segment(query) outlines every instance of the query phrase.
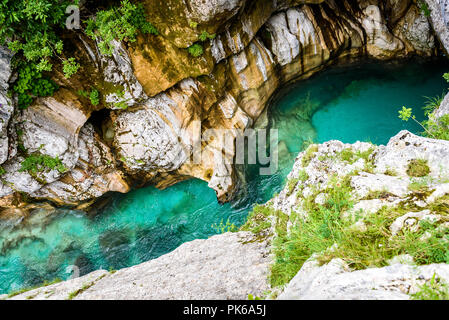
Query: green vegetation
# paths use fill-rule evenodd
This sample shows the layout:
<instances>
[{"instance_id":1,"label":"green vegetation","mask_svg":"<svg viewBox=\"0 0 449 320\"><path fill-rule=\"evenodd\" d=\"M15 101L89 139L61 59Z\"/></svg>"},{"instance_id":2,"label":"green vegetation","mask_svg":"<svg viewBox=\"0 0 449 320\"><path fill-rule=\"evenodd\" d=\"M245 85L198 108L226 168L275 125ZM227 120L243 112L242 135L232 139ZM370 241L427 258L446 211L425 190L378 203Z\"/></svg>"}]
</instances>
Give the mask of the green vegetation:
<instances>
[{"instance_id":1,"label":"green vegetation","mask_svg":"<svg viewBox=\"0 0 449 320\"><path fill-rule=\"evenodd\" d=\"M212 227L218 233L234 232L238 231L238 230L237 226L233 223L230 222L229 219L228 219L225 224L222 219L219 224L213 224Z\"/></svg>"},{"instance_id":2,"label":"green vegetation","mask_svg":"<svg viewBox=\"0 0 449 320\"><path fill-rule=\"evenodd\" d=\"M39 288L48 286L61 282L62 280L58 278L55 279L51 281L45 281L40 285L35 286L21 289L16 291L11 292L8 294L8 298L10 298L26 292Z\"/></svg>"},{"instance_id":3,"label":"green vegetation","mask_svg":"<svg viewBox=\"0 0 449 320\"><path fill-rule=\"evenodd\" d=\"M89 99L92 105L95 106L99 105L100 103L100 94L98 90L94 88L92 88L90 92L83 90L78 90L77 93L80 96L86 99Z\"/></svg>"},{"instance_id":4,"label":"green vegetation","mask_svg":"<svg viewBox=\"0 0 449 320\"><path fill-rule=\"evenodd\" d=\"M91 287L98 281L105 277L107 275L105 274L104 274L95 280L89 283L84 284L81 288L69 293L67 300L71 300ZM113 270L109 272L113 274L114 273Z\"/></svg>"},{"instance_id":5,"label":"green vegetation","mask_svg":"<svg viewBox=\"0 0 449 320\"><path fill-rule=\"evenodd\" d=\"M71 300L73 299L80 294L91 287L95 284L95 282L91 282L91 283L83 285L83 287L72 292L70 292L67 298L67 300Z\"/></svg>"},{"instance_id":6,"label":"green vegetation","mask_svg":"<svg viewBox=\"0 0 449 320\"><path fill-rule=\"evenodd\" d=\"M61 57L63 50L63 42L60 36L64 27L66 18L65 11L68 5L74 4L70 1L47 0L23 1L19 0L1 0L0 5L0 45L7 45L9 49L16 53L13 65L18 71L18 78L12 90L18 95L18 107L23 110L30 105L35 97L51 96L59 88L56 84L44 76L43 72L52 70L53 65L50 60L57 58L63 61L63 70L67 79L79 69L79 65L75 62L74 58L65 59Z\"/></svg>"},{"instance_id":7,"label":"green vegetation","mask_svg":"<svg viewBox=\"0 0 449 320\"><path fill-rule=\"evenodd\" d=\"M449 114L444 115L438 118L435 117L433 113L440 105L443 99L443 96L436 96L438 97L431 98L427 97L427 102L423 108L424 112L428 119L420 123L412 113L412 109L404 106L399 111L399 118L404 121L408 121L411 119L414 121L424 129L423 135L432 138L436 139L449 140ZM444 73L443 78L449 83L449 73Z\"/></svg>"},{"instance_id":8,"label":"green vegetation","mask_svg":"<svg viewBox=\"0 0 449 320\"><path fill-rule=\"evenodd\" d=\"M314 144L312 144L306 149L302 159L302 165L303 167L307 167L313 158L316 152L318 152L318 145Z\"/></svg>"},{"instance_id":9,"label":"green vegetation","mask_svg":"<svg viewBox=\"0 0 449 320\"><path fill-rule=\"evenodd\" d=\"M127 0L122 0L120 7L113 7L107 10L103 10L98 12L95 19L89 19L87 22L86 34L94 40L99 39L99 48L102 53L106 55L112 55L113 51L113 47L111 44L112 40L135 42L139 31L145 34L149 34L158 35L159 33L155 27L151 23L147 21L144 9L142 3L134 4Z\"/></svg>"},{"instance_id":10,"label":"green vegetation","mask_svg":"<svg viewBox=\"0 0 449 320\"><path fill-rule=\"evenodd\" d=\"M199 36L199 40L203 42L209 39L210 40L214 39L216 36L216 34L210 34L206 31L203 31Z\"/></svg>"},{"instance_id":11,"label":"green vegetation","mask_svg":"<svg viewBox=\"0 0 449 320\"><path fill-rule=\"evenodd\" d=\"M68 5L73 4L71 1L49 0L36 0L32 1L12 0L2 0L0 3L0 45L7 45L13 51L23 56L27 62L31 63L37 72L48 71L52 70L51 58L62 54L63 47L63 43L59 36L66 19L65 11Z\"/></svg>"},{"instance_id":12,"label":"green vegetation","mask_svg":"<svg viewBox=\"0 0 449 320\"><path fill-rule=\"evenodd\" d=\"M274 235L272 241L274 258L269 279L272 287L280 286L289 282L297 273L305 262L313 256L322 265L337 257L343 259L351 269L357 270L388 265L391 258L403 254L410 254L417 265L436 263L449 263L449 228L444 228L441 224L449 220L449 195L444 196L429 204L428 209L442 216L440 221L421 220L416 230L403 229L393 236L390 227L397 218L411 211L422 211L424 208L414 206L414 197L420 197L420 193L430 191L420 187L418 191L395 207L383 207L375 214L361 216L360 212L342 215L350 211L353 206L350 183L353 172L344 178L332 177L325 191L312 188L310 196L304 198L301 194L301 212L307 212L306 216L294 211L289 216L282 212L274 210L270 205L256 206L250 214L247 223L241 228L264 238ZM391 196L386 190L370 193L367 198L379 199ZM324 204L315 203L315 197L321 193L325 194ZM418 161L419 175L426 171L424 162ZM353 161L353 157L346 150L340 157ZM368 157L367 151L363 156ZM287 229L289 222L292 226Z\"/></svg>"},{"instance_id":13,"label":"green vegetation","mask_svg":"<svg viewBox=\"0 0 449 320\"><path fill-rule=\"evenodd\" d=\"M54 158L50 156L46 155L38 154L31 154L21 163L21 167L18 172L27 172L34 176L41 172L52 170L56 169L61 173L67 172L67 168L63 164L59 158L59 157Z\"/></svg>"},{"instance_id":14,"label":"green vegetation","mask_svg":"<svg viewBox=\"0 0 449 320\"><path fill-rule=\"evenodd\" d=\"M449 140L449 114L447 114L437 119L432 115L430 115L428 120L424 121L423 124L426 128L426 132L428 132L430 137L433 137L439 139L445 140Z\"/></svg>"},{"instance_id":15,"label":"green vegetation","mask_svg":"<svg viewBox=\"0 0 449 320\"><path fill-rule=\"evenodd\" d=\"M127 105L126 101L122 101L115 103L114 106L119 109L124 110L126 110L128 107L128 103Z\"/></svg>"},{"instance_id":16,"label":"green vegetation","mask_svg":"<svg viewBox=\"0 0 449 320\"><path fill-rule=\"evenodd\" d=\"M69 58L68 60L64 60L63 63L63 70L64 74L67 79L71 77L73 75L79 70L80 66L80 64L75 61L75 58Z\"/></svg>"},{"instance_id":17,"label":"green vegetation","mask_svg":"<svg viewBox=\"0 0 449 320\"><path fill-rule=\"evenodd\" d=\"M422 1L418 1L418 6L421 11L426 17L430 17L431 12L429 6L428 8L428 4L424 1L420 0Z\"/></svg>"},{"instance_id":18,"label":"green vegetation","mask_svg":"<svg viewBox=\"0 0 449 320\"><path fill-rule=\"evenodd\" d=\"M408 176L413 177L422 177L427 176L430 172L430 168L429 168L427 160L421 159L414 159L409 162L408 167L406 173L407 171Z\"/></svg>"},{"instance_id":19,"label":"green vegetation","mask_svg":"<svg viewBox=\"0 0 449 320\"><path fill-rule=\"evenodd\" d=\"M188 50L189 54L194 57L198 57L202 55L203 53L203 48L201 44L197 43L196 43L192 45L188 48Z\"/></svg>"},{"instance_id":20,"label":"green vegetation","mask_svg":"<svg viewBox=\"0 0 449 320\"><path fill-rule=\"evenodd\" d=\"M189 21L189 26L194 29L196 29L198 25L198 23L194 21Z\"/></svg>"},{"instance_id":21,"label":"green vegetation","mask_svg":"<svg viewBox=\"0 0 449 320\"><path fill-rule=\"evenodd\" d=\"M94 89L90 92L89 97L92 105L97 106L100 102L100 98L98 90Z\"/></svg>"},{"instance_id":22,"label":"green vegetation","mask_svg":"<svg viewBox=\"0 0 449 320\"><path fill-rule=\"evenodd\" d=\"M255 234L261 236L266 236L270 233L271 223L269 218L275 214L273 209L269 206L265 205L256 205L253 209L249 214L247 221L241 228L240 230L245 231L250 231Z\"/></svg>"},{"instance_id":23,"label":"green vegetation","mask_svg":"<svg viewBox=\"0 0 449 320\"><path fill-rule=\"evenodd\" d=\"M199 42L197 42L193 44L189 47L187 49L190 55L194 57L198 57L202 55L204 52L203 45L200 43L205 41L214 39L216 36L216 34L210 34L206 31L202 31L202 32L199 36ZM190 22L190 26L193 28L197 28L197 23L194 23Z\"/></svg>"},{"instance_id":24,"label":"green vegetation","mask_svg":"<svg viewBox=\"0 0 449 320\"><path fill-rule=\"evenodd\" d=\"M317 205L314 201L315 197L311 197L305 200L304 207L313 210L307 210L309 216L305 219L299 218L288 232L277 233L276 237L273 241L275 260L271 268L270 282L273 288L284 284L290 281L296 274L302 266L305 261L314 253L322 252L334 244L342 241L343 237L342 228L340 218L340 213L352 207L349 191L350 191L349 185L342 185L334 179L329 190L329 197L324 205Z\"/></svg>"},{"instance_id":25,"label":"green vegetation","mask_svg":"<svg viewBox=\"0 0 449 320\"><path fill-rule=\"evenodd\" d=\"M449 300L449 292L447 284L440 282L440 278L436 279L436 274L434 274L430 282L430 284L426 283L422 286L421 286L419 291L411 296L413 300Z\"/></svg>"},{"instance_id":26,"label":"green vegetation","mask_svg":"<svg viewBox=\"0 0 449 320\"><path fill-rule=\"evenodd\" d=\"M18 65L18 78L15 83L13 87L13 91L18 94L18 107L21 109L26 109L33 101L34 97L42 97L51 96L59 88L57 84L50 80L44 77L41 72L37 70L36 66L32 64L27 64L21 61Z\"/></svg>"},{"instance_id":27,"label":"green vegetation","mask_svg":"<svg viewBox=\"0 0 449 320\"><path fill-rule=\"evenodd\" d=\"M305 170L301 170L300 172L299 170L298 176L297 178L289 179L287 183L288 190L287 195L288 196L290 196L299 182L304 182L309 178L308 175Z\"/></svg>"},{"instance_id":28,"label":"green vegetation","mask_svg":"<svg viewBox=\"0 0 449 320\"><path fill-rule=\"evenodd\" d=\"M345 149L340 152L337 156L341 161L344 161L350 163L348 164L353 164L360 159L364 159L366 163L371 163L370 159L369 159L374 150L374 147L372 147L367 150L363 152L360 151L354 152L350 149Z\"/></svg>"}]
</instances>

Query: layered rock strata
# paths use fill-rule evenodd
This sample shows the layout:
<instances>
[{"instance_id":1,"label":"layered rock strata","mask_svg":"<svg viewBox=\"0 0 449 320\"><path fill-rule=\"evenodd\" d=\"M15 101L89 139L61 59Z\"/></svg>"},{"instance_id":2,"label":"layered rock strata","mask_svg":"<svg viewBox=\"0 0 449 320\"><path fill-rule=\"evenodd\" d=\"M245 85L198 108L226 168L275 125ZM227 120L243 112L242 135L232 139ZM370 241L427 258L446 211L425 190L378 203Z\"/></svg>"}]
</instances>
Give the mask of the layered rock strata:
<instances>
[{"instance_id":1,"label":"layered rock strata","mask_svg":"<svg viewBox=\"0 0 449 320\"><path fill-rule=\"evenodd\" d=\"M235 192L238 178L233 163L235 152L234 139L246 129L251 127L266 108L268 101L277 88L290 81L308 77L331 63L365 56L384 60L412 55L431 56L438 53L433 28L425 14L411 1L277 1L188 1L188 6L174 0L167 6L158 6L151 0L146 0L145 5L149 18L160 31L160 35L139 36L137 42L131 44L115 42L112 57L101 54L97 43L78 31L68 40L82 69L68 81L56 69L52 76L61 88L54 96L38 99L26 110L13 110L14 101L5 94L11 81L10 54L3 48L0 55L2 100L5 107L0 135L0 162L6 172L1 179L0 193L4 207L15 207L27 197L73 206L83 205L110 191L126 192L131 188L151 183L162 189L191 177L204 180L215 190L220 201L229 201ZM29 153L37 153L60 159L67 171L48 170L35 175L20 171L20 165L24 160L24 152L16 152L19 144ZM203 30L216 36L203 43L204 54L196 58L190 56L186 48L198 41ZM94 88L100 92L101 102L95 106L78 92L89 92ZM227 133L232 143L226 143L222 133L209 139L204 134L211 129ZM201 157L194 161L199 149Z\"/></svg>"}]
</instances>

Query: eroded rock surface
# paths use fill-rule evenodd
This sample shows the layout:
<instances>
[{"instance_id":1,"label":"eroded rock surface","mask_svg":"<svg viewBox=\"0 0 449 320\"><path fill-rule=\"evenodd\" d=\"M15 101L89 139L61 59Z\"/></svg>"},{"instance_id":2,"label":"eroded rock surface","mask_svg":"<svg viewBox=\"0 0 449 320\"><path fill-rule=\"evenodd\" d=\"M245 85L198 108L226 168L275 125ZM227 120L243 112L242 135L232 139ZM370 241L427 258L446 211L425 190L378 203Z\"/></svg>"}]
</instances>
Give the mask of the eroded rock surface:
<instances>
[{"instance_id":1,"label":"eroded rock surface","mask_svg":"<svg viewBox=\"0 0 449 320\"><path fill-rule=\"evenodd\" d=\"M5 197L21 192L71 205L92 200L107 191L127 190L126 184L143 185L151 183L162 189L190 177L206 180L221 202L230 200L236 191L238 175L232 162L236 154L233 142L237 136L257 122L272 95L280 86L294 79L304 79L323 68L342 59L353 59L367 54L376 59L390 59L414 54L429 56L437 54L433 28L443 43L444 32L439 27L445 16L432 17L432 26L425 13L409 1L390 1L385 5L375 1L269 1L217 0L180 2L171 0L164 6L156 5L154 0L145 0L143 4L152 23L158 28L160 35L139 35L136 42L127 44L114 41L112 56L103 55L96 42L81 34L70 40L81 63L81 70L68 81L58 71L52 75L61 88L53 97L38 99L28 110L19 111L6 140L5 131L13 110L7 96L2 98L6 107L0 137L0 162L5 162L5 183L0 188L0 194ZM103 176L99 172L91 185L97 192L74 192L80 179L68 177L76 172L83 143L79 133L93 115L101 109L106 110L100 122L93 121L99 140L111 150L114 174L108 171ZM17 146L61 159L68 172L46 172L38 179L18 170L25 157L21 152L16 156ZM199 41L205 51L200 57L192 57L186 48ZM90 93L94 88L99 91L99 102L94 105L78 92ZM8 58L2 53L3 86L7 88ZM215 140L203 138L211 129L220 132ZM200 163L191 160L197 150L202 150ZM18 143L8 143L14 136L13 132L21 132ZM211 38L200 42L200 35L206 32Z\"/></svg>"},{"instance_id":2,"label":"eroded rock surface","mask_svg":"<svg viewBox=\"0 0 449 320\"><path fill-rule=\"evenodd\" d=\"M347 272L348 268L344 261L340 259L335 259L323 266L319 266L317 262L313 260L306 262L296 276L292 279L278 299L283 300L402 300L410 300L410 294L416 293L422 285L431 281L435 274L445 281L449 281L449 265L445 264L435 264L423 266L416 266L401 264L395 264L381 268L371 268L359 271Z\"/></svg>"},{"instance_id":3,"label":"eroded rock surface","mask_svg":"<svg viewBox=\"0 0 449 320\"><path fill-rule=\"evenodd\" d=\"M52 299L56 300L73 299L170 299L246 299L249 294L261 295L268 288L267 277L269 260L267 242L253 241L251 234L243 232L237 233L227 233L212 237L206 240L197 240L183 244L174 251L159 258L128 268L122 269L112 273L102 270L91 273L85 276L27 292L13 297L13 299Z\"/></svg>"},{"instance_id":4,"label":"eroded rock surface","mask_svg":"<svg viewBox=\"0 0 449 320\"><path fill-rule=\"evenodd\" d=\"M347 236L352 232L358 232L362 238L365 233L376 232L384 227L376 225L374 232L372 223L376 219L387 219L388 223L384 226L388 231L387 239L393 240L408 234L419 234L414 241L425 243L434 242L449 231L448 212L449 187L447 183L449 145L447 141L424 138L414 135L407 131L402 131L392 138L386 146L376 146L365 143L344 144L339 141L332 141L310 146L307 150L300 153L296 160L285 189L277 196L265 204L288 215L287 232L296 225L295 219L302 219L307 223L311 212L309 200L321 206L332 204L327 196L335 188L342 187L346 180L346 189L353 205L341 211L338 218L341 224L348 223ZM391 266L383 267L368 266L355 268L355 261L350 258L345 258L345 250L340 251L338 242L321 252L315 252L302 266L296 276L282 290L277 299L409 299L431 283L441 284L444 293L449 283L449 265L445 263L426 264L422 259L417 263L413 256L397 256L385 262ZM276 238L277 228L282 228L274 217L269 217L271 234ZM383 243L379 242L377 248L380 260ZM367 236L365 246L372 245ZM329 261L328 256L335 257Z\"/></svg>"}]
</instances>

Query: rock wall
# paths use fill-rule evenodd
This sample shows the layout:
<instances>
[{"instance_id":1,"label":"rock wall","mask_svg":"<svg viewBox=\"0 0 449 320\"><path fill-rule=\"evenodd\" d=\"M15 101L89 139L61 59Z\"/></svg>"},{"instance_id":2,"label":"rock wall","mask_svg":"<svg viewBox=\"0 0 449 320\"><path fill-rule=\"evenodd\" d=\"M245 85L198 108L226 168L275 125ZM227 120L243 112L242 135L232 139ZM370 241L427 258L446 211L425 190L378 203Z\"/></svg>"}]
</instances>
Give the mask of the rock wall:
<instances>
[{"instance_id":1,"label":"rock wall","mask_svg":"<svg viewBox=\"0 0 449 320\"><path fill-rule=\"evenodd\" d=\"M266 204L287 217L282 219L267 215L256 215L254 221L270 228L266 232L259 227L257 233L242 231L217 235L205 240L195 240L184 244L172 252L150 261L132 267L114 271L99 270L84 276L9 296L4 294L0 299L90 299L247 299L249 294L269 299L337 299L402 300L409 299L426 285L435 289L434 284L441 285L441 293L449 294L449 265L445 263L425 263L415 260L411 253L396 255L384 262L384 266L371 266L354 269L355 261L346 257L335 244L321 252L315 252L304 262L295 276L283 286L272 288L270 284L270 270L277 261L273 249L276 245L275 239L283 232L291 232L298 218L307 221L311 212L305 204L308 197L318 204L325 204L326 194L334 191L329 186L334 179L349 180L350 192L355 205L340 213L342 223L347 219L352 223L346 232L357 232L358 236L365 239L364 246L380 251L379 237L370 237L372 218L388 215L388 223L381 231L394 241L397 235L400 239L406 232L417 233L412 241L436 245L434 233L424 229L425 221L447 236L449 232L449 168L447 162L449 155L449 141L437 140L416 136L407 131L401 131L384 146L377 147L365 142L346 144L339 141L331 141L318 145L313 145L299 154L288 178L296 183L288 183L282 192ZM417 159L426 160L428 167L427 175L418 177L408 171L410 163ZM342 152L351 153L353 157L343 157ZM295 262L303 257L290 256ZM411 187L419 181L419 189ZM378 253L368 251L374 256Z\"/></svg>"},{"instance_id":2,"label":"rock wall","mask_svg":"<svg viewBox=\"0 0 449 320\"><path fill-rule=\"evenodd\" d=\"M225 145L224 139L203 139L207 129L231 129L233 137L252 126L265 109L271 96L279 87L292 80L306 78L331 63L367 56L384 60L412 55L431 56L439 53L428 18L410 1L267 1L219 0L182 2L171 0L167 6L156 5L156 0L146 0L144 4L150 19L160 32L159 36L141 34L133 44L115 42L113 55L108 57L101 54L96 43L78 31L67 39L82 69L68 81L56 70L51 76L62 88L52 97L38 99L26 111L13 110L11 98L0 96L8 111L3 115L0 133L0 163L6 172L1 179L0 193L3 207L16 207L23 204L26 197L36 200L49 200L53 203L84 207L107 191L127 192L132 186L136 187L151 183L160 188L165 188L179 181L193 177L205 180L215 190L220 201L228 201L235 192L238 178L231 160L236 156L233 143ZM23 156L17 149L18 143L31 152L37 152L61 159L68 172L63 173L53 170L35 175L19 171ZM217 36L203 43L204 54L196 58L190 56L186 48L197 41L202 30ZM3 48L0 55L1 88L7 88L10 76L9 55ZM101 103L96 106L79 94L80 90L89 92L93 87L101 91ZM190 161L197 150L201 150L201 161Z\"/></svg>"}]
</instances>

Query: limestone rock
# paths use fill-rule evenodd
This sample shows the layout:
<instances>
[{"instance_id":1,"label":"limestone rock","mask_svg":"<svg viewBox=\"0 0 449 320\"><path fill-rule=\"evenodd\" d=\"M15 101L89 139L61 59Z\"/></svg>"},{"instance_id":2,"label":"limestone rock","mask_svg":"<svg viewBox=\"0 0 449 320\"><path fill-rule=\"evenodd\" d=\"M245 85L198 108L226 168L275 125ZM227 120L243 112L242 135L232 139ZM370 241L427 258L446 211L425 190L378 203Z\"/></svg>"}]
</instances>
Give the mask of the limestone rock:
<instances>
[{"instance_id":1,"label":"limestone rock","mask_svg":"<svg viewBox=\"0 0 449 320\"><path fill-rule=\"evenodd\" d=\"M215 21L225 20L229 19L236 14L238 10L243 6L244 0L210 0L206 1L202 0L188 0L188 4L186 6L186 14L187 18L193 21L200 23Z\"/></svg>"},{"instance_id":2,"label":"limestone rock","mask_svg":"<svg viewBox=\"0 0 449 320\"><path fill-rule=\"evenodd\" d=\"M435 118L439 118L443 116L449 114L449 94L446 94L440 105L434 112L434 114Z\"/></svg>"},{"instance_id":3,"label":"limestone rock","mask_svg":"<svg viewBox=\"0 0 449 320\"><path fill-rule=\"evenodd\" d=\"M419 227L417 222L422 220L426 220L431 223L438 221L441 218L437 215L431 214L430 210L425 210L420 212L411 212L404 215L398 218L391 224L390 229L393 236L402 230L407 227L413 231L417 231Z\"/></svg>"},{"instance_id":4,"label":"limestone rock","mask_svg":"<svg viewBox=\"0 0 449 320\"><path fill-rule=\"evenodd\" d=\"M391 58L396 53L404 48L404 44L390 33L387 27L383 16L378 6L374 5L369 5L364 11L364 16L361 22L367 34L367 49L369 54L378 58Z\"/></svg>"},{"instance_id":5,"label":"limestone rock","mask_svg":"<svg viewBox=\"0 0 449 320\"><path fill-rule=\"evenodd\" d=\"M430 282L435 273L443 282L449 283L449 265L445 264L434 264L422 266L413 266L401 264L397 264L381 268L371 268L363 270L350 272L345 272L344 267L344 263L339 259L334 259L328 264L320 267L318 264L311 261L303 267L287 286L284 291L278 298L282 300L305 300L312 299L335 300L345 299L346 300L405 300L410 299L409 294L415 293L423 283Z\"/></svg>"},{"instance_id":6,"label":"limestone rock","mask_svg":"<svg viewBox=\"0 0 449 320\"><path fill-rule=\"evenodd\" d=\"M268 288L267 275L269 263L267 242L250 241L252 236L247 233L239 233L230 233L214 236L206 240L196 240L184 244L172 252L153 260L132 267L119 270L112 274L108 272L100 270L85 276L27 292L16 296L11 299L67 299L70 293L75 292L84 286L88 287L72 297L74 299L87 299L91 300L100 299L172 299L247 299L248 294L260 295Z\"/></svg>"},{"instance_id":7,"label":"limestone rock","mask_svg":"<svg viewBox=\"0 0 449 320\"><path fill-rule=\"evenodd\" d=\"M426 16L415 6L412 5L404 17L397 25L394 32L405 44L408 49L419 54L428 56L432 55L432 52L435 47L435 44L432 29Z\"/></svg>"},{"instance_id":8,"label":"limestone rock","mask_svg":"<svg viewBox=\"0 0 449 320\"><path fill-rule=\"evenodd\" d=\"M114 191L124 193L128 192L130 188L124 179L122 173L115 168L115 160L109 148L99 138L91 124L89 122L81 129L78 143L79 143L80 156L74 169L62 178L57 181L50 183L30 195L34 198L45 199L49 199L56 203L64 205L71 204L76 205L80 202L97 198L110 191Z\"/></svg>"},{"instance_id":9,"label":"limestone rock","mask_svg":"<svg viewBox=\"0 0 449 320\"><path fill-rule=\"evenodd\" d=\"M11 61L13 55L9 50L3 47L0 47L0 164L4 163L8 158L9 152L9 148L8 127L14 108L13 103L8 95L9 85L9 81L12 74Z\"/></svg>"},{"instance_id":10,"label":"limestone rock","mask_svg":"<svg viewBox=\"0 0 449 320\"><path fill-rule=\"evenodd\" d=\"M427 3L430 13L430 18L434 29L437 36L447 52L449 51L449 28L448 30L449 22L449 0L424 0L425 3Z\"/></svg>"},{"instance_id":11,"label":"limestone rock","mask_svg":"<svg viewBox=\"0 0 449 320\"><path fill-rule=\"evenodd\" d=\"M129 106L131 106L147 98L142 86L135 76L133 67L129 56L122 43L114 40L110 43L113 48L111 57L101 54L98 48L98 40L97 43L97 51L100 57L100 62L103 72L104 80L117 86L123 87L123 92L110 92L105 96L106 103L110 104L111 109L116 109L118 103L122 102Z\"/></svg>"}]
</instances>

